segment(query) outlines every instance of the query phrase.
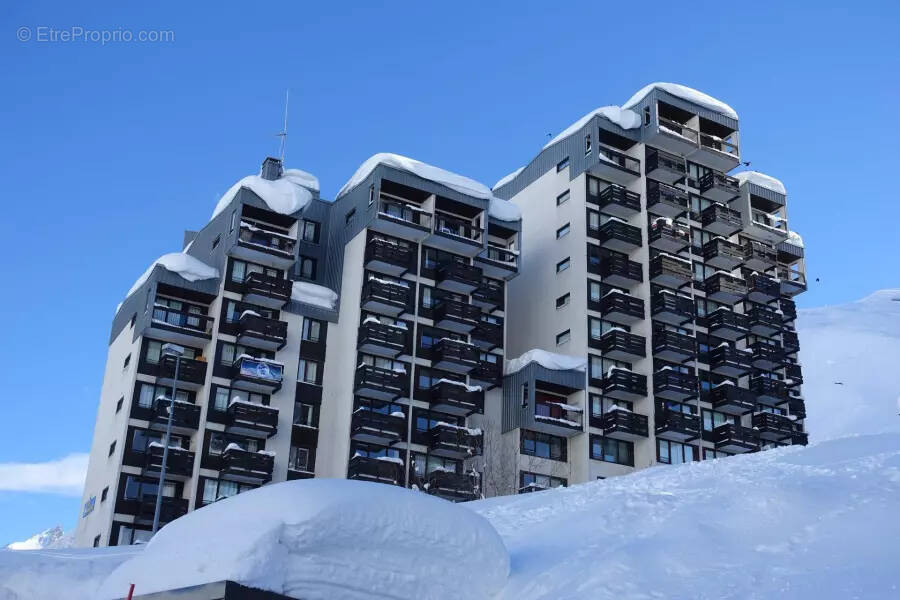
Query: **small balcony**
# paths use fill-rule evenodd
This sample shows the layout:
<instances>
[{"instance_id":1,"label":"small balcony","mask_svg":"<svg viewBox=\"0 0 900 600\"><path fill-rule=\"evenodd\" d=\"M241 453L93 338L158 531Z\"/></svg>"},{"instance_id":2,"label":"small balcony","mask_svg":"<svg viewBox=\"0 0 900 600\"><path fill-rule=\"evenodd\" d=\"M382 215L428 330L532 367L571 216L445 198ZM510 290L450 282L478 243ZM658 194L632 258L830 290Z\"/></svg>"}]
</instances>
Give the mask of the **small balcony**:
<instances>
[{"instance_id":1,"label":"small balcony","mask_svg":"<svg viewBox=\"0 0 900 600\"><path fill-rule=\"evenodd\" d=\"M408 344L409 334L408 329L404 326L381 323L373 318L369 318L358 328L357 349L364 353L394 358L408 351Z\"/></svg>"},{"instance_id":2,"label":"small balcony","mask_svg":"<svg viewBox=\"0 0 900 600\"><path fill-rule=\"evenodd\" d=\"M782 346L786 353L793 353L799 351L800 348L798 334L792 331L784 331L782 334Z\"/></svg>"},{"instance_id":3,"label":"small balcony","mask_svg":"<svg viewBox=\"0 0 900 600\"><path fill-rule=\"evenodd\" d=\"M414 204L381 197L378 201L378 209L377 218L371 222L370 228L390 236L413 240L420 242L431 233L432 221L432 214Z\"/></svg>"},{"instance_id":4,"label":"small balcony","mask_svg":"<svg viewBox=\"0 0 900 600\"><path fill-rule=\"evenodd\" d=\"M588 272L595 275L599 275L606 283L614 287L631 288L643 281L643 271L640 263L633 261L622 255L599 256L601 255L588 253Z\"/></svg>"},{"instance_id":5,"label":"small balcony","mask_svg":"<svg viewBox=\"0 0 900 600\"><path fill-rule=\"evenodd\" d=\"M653 320L677 326L680 326L693 320L695 309L693 299L689 297L676 294L667 290L660 290L653 295L651 302L651 314Z\"/></svg>"},{"instance_id":6,"label":"small balcony","mask_svg":"<svg viewBox=\"0 0 900 600\"><path fill-rule=\"evenodd\" d=\"M723 383L713 387L711 390L704 395L704 400L711 403L714 410L724 413L741 416L754 410L756 406L756 397L750 390L728 383Z\"/></svg>"},{"instance_id":7,"label":"small balcony","mask_svg":"<svg viewBox=\"0 0 900 600\"><path fill-rule=\"evenodd\" d=\"M684 178L686 174L684 159L674 154L651 147L647 147L645 165L645 172L647 177L657 181L671 185L677 181Z\"/></svg>"},{"instance_id":8,"label":"small balcony","mask_svg":"<svg viewBox=\"0 0 900 600\"><path fill-rule=\"evenodd\" d=\"M485 248L484 235L484 229L476 225L470 220L442 213L435 213L433 221L432 234L425 239L427 245L452 253L472 258L482 252Z\"/></svg>"},{"instance_id":9,"label":"small balcony","mask_svg":"<svg viewBox=\"0 0 900 600\"><path fill-rule=\"evenodd\" d=\"M702 226L707 232L725 237L729 237L741 230L743 225L740 212L729 208L721 204L714 203L701 211L700 218Z\"/></svg>"},{"instance_id":10,"label":"small balcony","mask_svg":"<svg viewBox=\"0 0 900 600\"><path fill-rule=\"evenodd\" d=\"M771 244L779 244L788 238L788 228L786 219L779 215L755 209L751 207L750 221L747 227L747 233L748 233Z\"/></svg>"},{"instance_id":11,"label":"small balcony","mask_svg":"<svg viewBox=\"0 0 900 600\"><path fill-rule=\"evenodd\" d=\"M395 485L402 485L404 480L404 471L405 465L402 459L391 457L369 457L357 455L350 459L348 467L348 479L377 482Z\"/></svg>"},{"instance_id":12,"label":"small balcony","mask_svg":"<svg viewBox=\"0 0 900 600\"><path fill-rule=\"evenodd\" d=\"M679 412L663 408L658 408L656 415L655 432L657 437L673 441L684 442L696 439L700 436L700 421L697 415Z\"/></svg>"},{"instance_id":13,"label":"small balcony","mask_svg":"<svg viewBox=\"0 0 900 600\"><path fill-rule=\"evenodd\" d=\"M664 219L657 219L648 224L648 243L651 247L664 252L673 253L677 253L687 248L691 245L691 237L690 228L684 225L677 223L673 223Z\"/></svg>"},{"instance_id":14,"label":"small balcony","mask_svg":"<svg viewBox=\"0 0 900 600\"><path fill-rule=\"evenodd\" d=\"M723 304L732 305L743 299L747 292L747 285L744 279L721 271L715 273L704 281L703 287L706 294L707 298Z\"/></svg>"},{"instance_id":15,"label":"small balcony","mask_svg":"<svg viewBox=\"0 0 900 600\"><path fill-rule=\"evenodd\" d=\"M642 438L647 438L649 434L648 416L621 409L609 410L602 415L599 424L604 436L615 439L630 441L638 440Z\"/></svg>"},{"instance_id":16,"label":"small balcony","mask_svg":"<svg viewBox=\"0 0 900 600\"><path fill-rule=\"evenodd\" d=\"M460 460L482 454L483 436L481 430L468 428L446 423L438 423L429 430L429 451L431 455Z\"/></svg>"},{"instance_id":17,"label":"small balcony","mask_svg":"<svg viewBox=\"0 0 900 600\"><path fill-rule=\"evenodd\" d=\"M805 432L796 431L792 434L791 441L791 445L808 445L808 434Z\"/></svg>"},{"instance_id":18,"label":"small balcony","mask_svg":"<svg viewBox=\"0 0 900 600\"><path fill-rule=\"evenodd\" d=\"M705 322L709 335L715 337L728 340L732 342L747 336L749 331L747 315L737 313L725 307L721 307L706 316Z\"/></svg>"},{"instance_id":19,"label":"small balcony","mask_svg":"<svg viewBox=\"0 0 900 600\"><path fill-rule=\"evenodd\" d=\"M752 427L757 431L761 440L780 442L791 438L795 431L794 425L791 419L782 415L764 412L761 412L753 415L752 420Z\"/></svg>"},{"instance_id":20,"label":"small balcony","mask_svg":"<svg viewBox=\"0 0 900 600\"><path fill-rule=\"evenodd\" d=\"M475 491L475 480L473 474L463 473L458 473L437 468L426 476L427 493L455 502L461 502L475 500L478 496Z\"/></svg>"},{"instance_id":21,"label":"small balcony","mask_svg":"<svg viewBox=\"0 0 900 600\"><path fill-rule=\"evenodd\" d=\"M435 279L436 287L440 289L459 294L468 295L481 285L482 281L482 269L456 260L449 260L438 266Z\"/></svg>"},{"instance_id":22,"label":"small balcony","mask_svg":"<svg viewBox=\"0 0 900 600\"><path fill-rule=\"evenodd\" d=\"M207 315L173 310L161 305L154 305L151 323L145 334L155 339L182 345L195 345L207 343L211 338L213 319Z\"/></svg>"},{"instance_id":23,"label":"small balcony","mask_svg":"<svg viewBox=\"0 0 900 600\"><path fill-rule=\"evenodd\" d=\"M471 343L483 351L490 351L503 346L504 344L503 334L504 336L503 325L486 320L483 315L480 322L471 332Z\"/></svg>"},{"instance_id":24,"label":"small balcony","mask_svg":"<svg viewBox=\"0 0 900 600\"><path fill-rule=\"evenodd\" d=\"M487 248L480 253L475 259L476 263L480 266L484 275L496 279L507 280L518 274L519 255L516 251L492 245L489 241Z\"/></svg>"},{"instance_id":25,"label":"small balcony","mask_svg":"<svg viewBox=\"0 0 900 600\"><path fill-rule=\"evenodd\" d=\"M406 417L402 412L387 414L380 413L364 408L358 408L352 415L350 436L353 440L367 443L371 443L383 446L389 446L401 441L406 437L407 423Z\"/></svg>"},{"instance_id":26,"label":"small balcony","mask_svg":"<svg viewBox=\"0 0 900 600\"><path fill-rule=\"evenodd\" d=\"M755 304L747 311L748 322L751 333L762 336L769 337L782 330L782 321L781 317L774 308L763 304Z\"/></svg>"},{"instance_id":27,"label":"small balcony","mask_svg":"<svg viewBox=\"0 0 900 600\"><path fill-rule=\"evenodd\" d=\"M267 438L273 436L277 431L279 410L275 407L246 401L232 400L229 404L227 410L227 416L226 431L238 435L257 438Z\"/></svg>"},{"instance_id":28,"label":"small balcony","mask_svg":"<svg viewBox=\"0 0 900 600\"><path fill-rule=\"evenodd\" d=\"M805 401L801 398L792 396L787 399L787 407L791 415L795 416L799 419L802 419L806 417Z\"/></svg>"},{"instance_id":29,"label":"small balcony","mask_svg":"<svg viewBox=\"0 0 900 600\"><path fill-rule=\"evenodd\" d=\"M610 185L597 195L592 194L588 191L586 201L597 205L606 213L621 218L627 218L641 210L640 194L627 190L623 187L616 185Z\"/></svg>"},{"instance_id":30,"label":"small balcony","mask_svg":"<svg viewBox=\"0 0 900 600\"><path fill-rule=\"evenodd\" d=\"M484 413L484 391L479 386L470 386L460 382L442 379L432 386L429 394L430 408L435 411L458 416L468 416L474 413Z\"/></svg>"},{"instance_id":31,"label":"small balcony","mask_svg":"<svg viewBox=\"0 0 900 600\"><path fill-rule=\"evenodd\" d=\"M449 298L439 298L434 301L433 310L433 318L435 326L444 329L463 334L468 334L480 323L481 309L477 306Z\"/></svg>"},{"instance_id":32,"label":"small balcony","mask_svg":"<svg viewBox=\"0 0 900 600\"><path fill-rule=\"evenodd\" d=\"M286 343L288 324L284 321L264 317L251 310L244 310L237 321L236 336L238 344L270 351L277 351L284 347Z\"/></svg>"},{"instance_id":33,"label":"small balcony","mask_svg":"<svg viewBox=\"0 0 900 600\"><path fill-rule=\"evenodd\" d=\"M733 132L729 135L722 137L699 131L699 149L691 156L691 160L705 165L709 165L720 171L728 171L736 167L740 161L739 147L737 141L737 133Z\"/></svg>"},{"instance_id":34,"label":"small balcony","mask_svg":"<svg viewBox=\"0 0 900 600\"><path fill-rule=\"evenodd\" d=\"M534 411L534 420L531 426L534 430L556 436L571 437L584 432L584 416L581 407L556 401L548 401L547 397L536 396Z\"/></svg>"},{"instance_id":35,"label":"small balcony","mask_svg":"<svg viewBox=\"0 0 900 600\"><path fill-rule=\"evenodd\" d=\"M793 297L807 290L807 280L804 272L793 269L785 265L779 264L776 270L776 274L780 281L780 293L788 296Z\"/></svg>"},{"instance_id":36,"label":"small balcony","mask_svg":"<svg viewBox=\"0 0 900 600\"><path fill-rule=\"evenodd\" d=\"M191 434L199 428L201 406L189 402L176 400L172 417L172 431L181 434ZM160 397L153 401L152 410L152 417L149 423L149 428L158 431L166 431L170 411L172 406L170 398Z\"/></svg>"},{"instance_id":37,"label":"small balcony","mask_svg":"<svg viewBox=\"0 0 900 600\"><path fill-rule=\"evenodd\" d=\"M711 439L715 445L715 449L731 453L742 453L751 452L759 449L759 436L757 432L750 428L735 424L724 424L716 427L712 430Z\"/></svg>"},{"instance_id":38,"label":"small balcony","mask_svg":"<svg viewBox=\"0 0 900 600\"><path fill-rule=\"evenodd\" d=\"M361 307L366 310L377 312L392 316L396 316L410 309L412 296L409 285L405 282L393 281L370 277L363 285L361 297Z\"/></svg>"},{"instance_id":39,"label":"small balcony","mask_svg":"<svg viewBox=\"0 0 900 600\"><path fill-rule=\"evenodd\" d=\"M675 401L681 401L697 396L698 379L696 375L673 370L668 368L665 368L654 373L653 377L654 389L654 397Z\"/></svg>"},{"instance_id":40,"label":"small balcony","mask_svg":"<svg viewBox=\"0 0 900 600\"><path fill-rule=\"evenodd\" d=\"M672 186L648 178L647 183L647 206L648 212L661 217L672 218L677 218L687 213L690 209L690 200L688 194L682 190ZM682 169L681 176L685 175Z\"/></svg>"},{"instance_id":41,"label":"small balcony","mask_svg":"<svg viewBox=\"0 0 900 600\"><path fill-rule=\"evenodd\" d=\"M627 253L641 247L642 243L641 229L631 225L617 219L609 219L595 230L588 230L588 236L597 239L602 247L620 252Z\"/></svg>"},{"instance_id":42,"label":"small balcony","mask_svg":"<svg viewBox=\"0 0 900 600\"><path fill-rule=\"evenodd\" d=\"M292 285L291 280L273 276L260 272L250 272L245 277L242 285L243 301L252 304L272 309L281 309L291 299Z\"/></svg>"},{"instance_id":43,"label":"small balcony","mask_svg":"<svg viewBox=\"0 0 900 600\"><path fill-rule=\"evenodd\" d=\"M744 265L749 269L756 271L763 272L767 271L775 266L777 259L777 253L775 249L762 243L755 241L749 240L742 246L744 257Z\"/></svg>"},{"instance_id":44,"label":"small balcony","mask_svg":"<svg viewBox=\"0 0 900 600\"><path fill-rule=\"evenodd\" d=\"M438 369L459 374L466 374L477 366L480 353L479 349L472 344L449 338L442 338L435 343L432 352L432 367Z\"/></svg>"},{"instance_id":45,"label":"small balcony","mask_svg":"<svg viewBox=\"0 0 900 600\"><path fill-rule=\"evenodd\" d=\"M258 226L241 220L239 234L236 244L232 247L230 254L239 259L284 270L290 268L296 261L296 239L283 233L264 229Z\"/></svg>"},{"instance_id":46,"label":"small balcony","mask_svg":"<svg viewBox=\"0 0 900 600\"><path fill-rule=\"evenodd\" d=\"M624 369L614 367L609 370L602 380L602 389L605 396L618 400L633 401L646 397L647 393L647 376Z\"/></svg>"},{"instance_id":47,"label":"small balcony","mask_svg":"<svg viewBox=\"0 0 900 600\"><path fill-rule=\"evenodd\" d=\"M731 271L743 264L745 257L745 248L736 243L731 242L723 238L717 237L709 241L703 245L703 254L705 265L725 271Z\"/></svg>"},{"instance_id":48,"label":"small balcony","mask_svg":"<svg viewBox=\"0 0 900 600\"><path fill-rule=\"evenodd\" d=\"M354 382L354 390L355 394L375 399L389 401L408 396L409 382L409 376L406 371L396 371L370 365L362 364L357 367Z\"/></svg>"},{"instance_id":49,"label":"small balcony","mask_svg":"<svg viewBox=\"0 0 900 600\"><path fill-rule=\"evenodd\" d=\"M719 375L737 378L751 371L751 354L743 350L737 349L731 346L726 342L710 349L708 356L708 363L711 371Z\"/></svg>"},{"instance_id":50,"label":"small balcony","mask_svg":"<svg viewBox=\"0 0 900 600\"><path fill-rule=\"evenodd\" d=\"M784 365L785 367L785 384L788 388L792 388L802 384L803 380L802 369L800 363L788 363Z\"/></svg>"},{"instance_id":51,"label":"small balcony","mask_svg":"<svg viewBox=\"0 0 900 600\"><path fill-rule=\"evenodd\" d=\"M687 156L696 151L699 145L699 132L695 129L677 121L659 116L656 131L650 134L646 141L674 153Z\"/></svg>"},{"instance_id":52,"label":"small balcony","mask_svg":"<svg viewBox=\"0 0 900 600\"><path fill-rule=\"evenodd\" d=\"M797 310L795 301L789 298L781 297L779 300L779 310L781 311L784 322L794 321L797 317Z\"/></svg>"},{"instance_id":53,"label":"small balcony","mask_svg":"<svg viewBox=\"0 0 900 600\"><path fill-rule=\"evenodd\" d=\"M488 312L504 308L505 304L505 289L503 283L494 279L490 279L484 278L479 285L471 294L471 303Z\"/></svg>"},{"instance_id":54,"label":"small balcony","mask_svg":"<svg viewBox=\"0 0 900 600\"><path fill-rule=\"evenodd\" d=\"M650 280L655 284L671 288L680 288L691 282L693 278L693 274L690 261L682 258L667 254L660 254L650 260Z\"/></svg>"},{"instance_id":55,"label":"small balcony","mask_svg":"<svg viewBox=\"0 0 900 600\"><path fill-rule=\"evenodd\" d=\"M205 383L207 364L205 360L182 357L178 362L178 387L188 389L200 389ZM176 363L176 356L164 354L160 358L158 363L154 365L149 365L151 371L155 371L155 375L157 384L170 387L174 382Z\"/></svg>"},{"instance_id":56,"label":"small balcony","mask_svg":"<svg viewBox=\"0 0 900 600\"><path fill-rule=\"evenodd\" d=\"M274 467L274 454L264 451L253 452L239 447L235 444L229 444L223 453L219 478L232 481L261 485L271 481Z\"/></svg>"},{"instance_id":57,"label":"small balcony","mask_svg":"<svg viewBox=\"0 0 900 600\"><path fill-rule=\"evenodd\" d=\"M753 367L769 371L780 368L784 362L784 352L780 345L762 341L757 341L750 346L750 357Z\"/></svg>"},{"instance_id":58,"label":"small balcony","mask_svg":"<svg viewBox=\"0 0 900 600\"><path fill-rule=\"evenodd\" d=\"M592 348L599 349L605 358L620 361L631 362L646 357L646 340L643 336L635 335L620 329L614 328L601 335L599 339L591 337L588 344Z\"/></svg>"},{"instance_id":59,"label":"small balcony","mask_svg":"<svg viewBox=\"0 0 900 600\"><path fill-rule=\"evenodd\" d=\"M771 278L758 273L751 273L747 278L747 296L748 300L759 303L766 303L776 299L780 296L780 287L778 282Z\"/></svg>"},{"instance_id":60,"label":"small balcony","mask_svg":"<svg viewBox=\"0 0 900 600\"><path fill-rule=\"evenodd\" d=\"M759 375L750 378L749 390L756 395L758 403L774 406L782 404L786 402L788 398L784 382L764 376Z\"/></svg>"},{"instance_id":61,"label":"small balcony","mask_svg":"<svg viewBox=\"0 0 900 600\"><path fill-rule=\"evenodd\" d=\"M273 360L258 358L242 354L234 363L232 369L232 387L239 389L266 394L272 394L280 390L282 384L284 367L282 363Z\"/></svg>"},{"instance_id":62,"label":"small balcony","mask_svg":"<svg viewBox=\"0 0 900 600\"><path fill-rule=\"evenodd\" d=\"M165 496L161 498L160 511L160 523L162 524L171 522L187 514L189 504L188 499ZM135 522L146 523L152 523L154 519L156 500L156 495L144 495L139 502L135 518Z\"/></svg>"},{"instance_id":63,"label":"small balcony","mask_svg":"<svg viewBox=\"0 0 900 600\"><path fill-rule=\"evenodd\" d=\"M479 359L477 366L469 372L470 381L473 385L480 386L488 390L493 388L502 384L502 357L495 362Z\"/></svg>"},{"instance_id":64,"label":"small balcony","mask_svg":"<svg viewBox=\"0 0 900 600\"><path fill-rule=\"evenodd\" d=\"M399 277L415 269L416 254L415 246L397 242L378 237L374 237L367 242L364 259L364 264L366 269L384 273L394 277Z\"/></svg>"},{"instance_id":65,"label":"small balcony","mask_svg":"<svg viewBox=\"0 0 900 600\"><path fill-rule=\"evenodd\" d=\"M191 478L193 473L194 457L194 452L175 446L170 446L166 459L166 477L169 479L183 481ZM158 476L161 470L164 448L162 444L157 442L152 442L146 448L143 472L144 476L153 475Z\"/></svg>"},{"instance_id":66,"label":"small balcony","mask_svg":"<svg viewBox=\"0 0 900 600\"><path fill-rule=\"evenodd\" d=\"M720 172L713 171L709 171L699 179L698 184L701 195L715 202L729 202L739 196L739 183L737 179Z\"/></svg>"},{"instance_id":67,"label":"small balcony","mask_svg":"<svg viewBox=\"0 0 900 600\"><path fill-rule=\"evenodd\" d=\"M625 186L641 176L640 161L625 154L604 146L598 146L598 162L590 168L591 174L595 175L605 180L610 181Z\"/></svg>"},{"instance_id":68,"label":"small balcony","mask_svg":"<svg viewBox=\"0 0 900 600\"><path fill-rule=\"evenodd\" d=\"M644 319L645 312L643 299L625 293L619 290L613 290L603 295L596 304L596 308L592 307L593 302L589 302L589 307L593 310L599 310L604 319L613 322L626 325L630 325Z\"/></svg>"},{"instance_id":69,"label":"small balcony","mask_svg":"<svg viewBox=\"0 0 900 600\"><path fill-rule=\"evenodd\" d=\"M655 327L653 332L652 341L653 357L670 362L681 363L696 356L696 340L693 336L659 327Z\"/></svg>"}]
</instances>

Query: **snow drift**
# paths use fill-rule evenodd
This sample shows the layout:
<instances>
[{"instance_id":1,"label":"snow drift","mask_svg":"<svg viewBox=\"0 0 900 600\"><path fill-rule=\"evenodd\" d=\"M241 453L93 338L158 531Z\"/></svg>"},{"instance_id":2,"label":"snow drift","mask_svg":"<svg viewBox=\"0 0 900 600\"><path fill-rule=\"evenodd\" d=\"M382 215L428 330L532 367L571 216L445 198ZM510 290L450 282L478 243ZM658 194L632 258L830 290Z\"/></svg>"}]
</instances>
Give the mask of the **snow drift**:
<instances>
[{"instance_id":1,"label":"snow drift","mask_svg":"<svg viewBox=\"0 0 900 600\"><path fill-rule=\"evenodd\" d=\"M743 171L733 175L742 184L746 182L752 183L760 187L785 195L787 194L786 189L782 182L775 178L756 171Z\"/></svg>"},{"instance_id":2,"label":"snow drift","mask_svg":"<svg viewBox=\"0 0 900 600\"><path fill-rule=\"evenodd\" d=\"M586 367L586 358L554 353L539 349L532 349L520 356L506 362L506 366L504 372L505 375L516 373L531 363L536 362L547 369L556 370L575 370L584 371Z\"/></svg>"},{"instance_id":3,"label":"snow drift","mask_svg":"<svg viewBox=\"0 0 900 600\"><path fill-rule=\"evenodd\" d=\"M308 282L294 281L292 284L291 299L298 302L305 303L333 310L336 306L338 298L338 294L332 290L326 287Z\"/></svg>"},{"instance_id":4,"label":"snow drift","mask_svg":"<svg viewBox=\"0 0 900 600\"><path fill-rule=\"evenodd\" d=\"M26 551L0 550L0 600L95 600L97 589L108 575L121 564L141 551L141 546L128 547L52 550L46 549Z\"/></svg>"},{"instance_id":5,"label":"snow drift","mask_svg":"<svg viewBox=\"0 0 900 600\"><path fill-rule=\"evenodd\" d=\"M319 184L317 177L298 169L286 169L280 178L273 181L265 179L258 175L252 175L245 177L236 183L221 197L212 214L211 220L219 214L231 203L235 196L242 187L248 188L261 198L272 211L290 216L306 207L312 199L312 194L310 190L318 192Z\"/></svg>"},{"instance_id":6,"label":"snow drift","mask_svg":"<svg viewBox=\"0 0 900 600\"><path fill-rule=\"evenodd\" d=\"M163 255L151 264L149 268L142 274L126 294L126 298L132 295L150 276L156 266L160 265L169 271L177 274L186 280L191 281L219 278L219 271L194 257L183 252L176 252Z\"/></svg>"},{"instance_id":7,"label":"snow drift","mask_svg":"<svg viewBox=\"0 0 900 600\"><path fill-rule=\"evenodd\" d=\"M649 93L654 89L659 89L680 98L706 108L710 110L730 117L734 119L738 119L738 115L733 108L721 101L695 89L680 84L661 82L656 82L647 85L636 93L627 101L622 106L623 109L628 109L636 105Z\"/></svg>"},{"instance_id":8,"label":"snow drift","mask_svg":"<svg viewBox=\"0 0 900 600\"><path fill-rule=\"evenodd\" d=\"M610 121L623 129L633 129L639 127L641 123L640 116L633 111L613 105L598 108L587 114L575 122L558 135L545 144L543 148L545 149L566 138L582 128L589 121L595 116L600 116Z\"/></svg>"}]
</instances>

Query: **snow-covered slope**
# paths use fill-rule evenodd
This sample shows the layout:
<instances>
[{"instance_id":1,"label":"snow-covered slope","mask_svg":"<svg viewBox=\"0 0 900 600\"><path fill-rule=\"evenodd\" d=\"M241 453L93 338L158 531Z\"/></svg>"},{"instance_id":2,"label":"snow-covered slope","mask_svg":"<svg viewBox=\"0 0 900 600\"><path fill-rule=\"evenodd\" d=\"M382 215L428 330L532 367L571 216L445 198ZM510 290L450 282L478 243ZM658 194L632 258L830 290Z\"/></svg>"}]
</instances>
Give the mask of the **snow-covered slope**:
<instances>
[{"instance_id":1,"label":"snow-covered slope","mask_svg":"<svg viewBox=\"0 0 900 600\"><path fill-rule=\"evenodd\" d=\"M807 406L807 428L813 441L822 440L859 433L874 433L886 431L900 431L900 306L900 288L879 291L859 301L841 305L802 310L798 313L798 331L801 347L800 356L804 378L803 391Z\"/></svg>"},{"instance_id":2,"label":"snow-covered slope","mask_svg":"<svg viewBox=\"0 0 900 600\"><path fill-rule=\"evenodd\" d=\"M62 527L58 525L54 527L37 534L26 540L18 542L14 542L7 545L7 549L14 550L64 549L72 546L72 535L64 533Z\"/></svg>"}]
</instances>

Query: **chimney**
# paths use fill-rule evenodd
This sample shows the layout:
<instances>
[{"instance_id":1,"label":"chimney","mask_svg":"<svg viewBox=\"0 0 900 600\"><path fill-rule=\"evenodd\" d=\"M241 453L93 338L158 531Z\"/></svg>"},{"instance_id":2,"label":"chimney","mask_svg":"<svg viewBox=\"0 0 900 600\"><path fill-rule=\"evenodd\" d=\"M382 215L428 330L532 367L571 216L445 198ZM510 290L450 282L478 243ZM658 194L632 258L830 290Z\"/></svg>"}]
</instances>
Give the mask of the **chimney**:
<instances>
[{"instance_id":1,"label":"chimney","mask_svg":"<svg viewBox=\"0 0 900 600\"><path fill-rule=\"evenodd\" d=\"M262 164L261 177L264 179L272 181L279 179L283 173L283 167L280 159L271 157L267 157Z\"/></svg>"}]
</instances>

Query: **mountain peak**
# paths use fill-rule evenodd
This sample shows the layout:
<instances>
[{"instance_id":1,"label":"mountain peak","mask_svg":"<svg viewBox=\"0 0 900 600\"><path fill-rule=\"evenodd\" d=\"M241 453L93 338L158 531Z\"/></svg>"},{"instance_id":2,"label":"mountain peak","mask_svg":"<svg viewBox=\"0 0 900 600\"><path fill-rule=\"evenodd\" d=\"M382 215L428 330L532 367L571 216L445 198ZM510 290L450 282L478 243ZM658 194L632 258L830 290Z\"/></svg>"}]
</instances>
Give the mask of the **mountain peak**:
<instances>
[{"instance_id":1,"label":"mountain peak","mask_svg":"<svg viewBox=\"0 0 900 600\"><path fill-rule=\"evenodd\" d=\"M71 535L65 533L60 525L56 526L37 534L26 540L9 544L6 549L13 550L30 550L66 548L72 545Z\"/></svg>"}]
</instances>

